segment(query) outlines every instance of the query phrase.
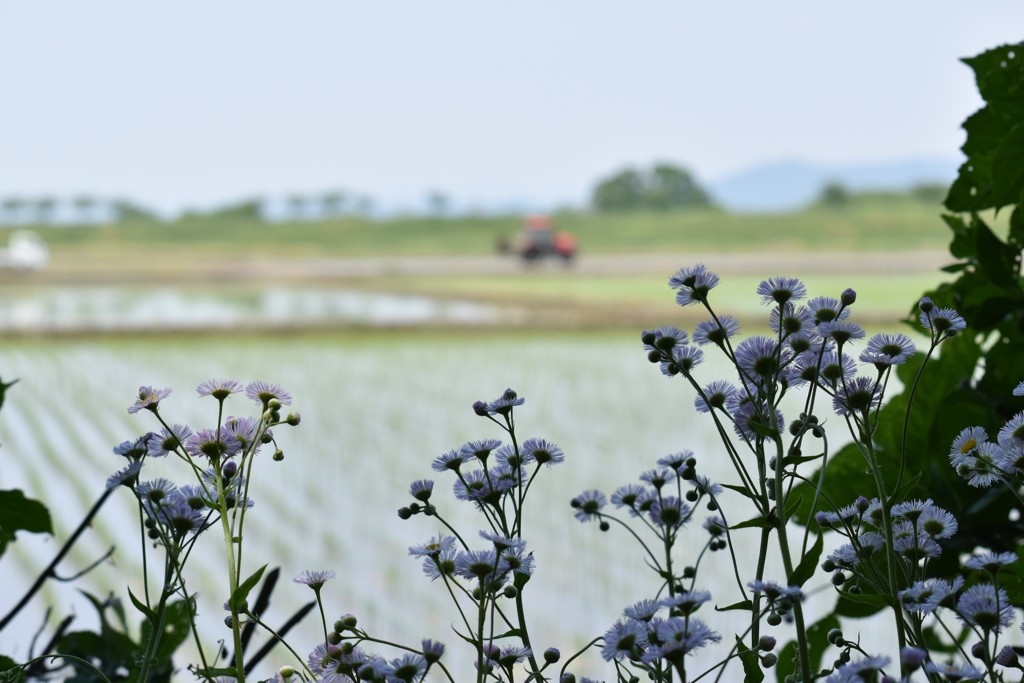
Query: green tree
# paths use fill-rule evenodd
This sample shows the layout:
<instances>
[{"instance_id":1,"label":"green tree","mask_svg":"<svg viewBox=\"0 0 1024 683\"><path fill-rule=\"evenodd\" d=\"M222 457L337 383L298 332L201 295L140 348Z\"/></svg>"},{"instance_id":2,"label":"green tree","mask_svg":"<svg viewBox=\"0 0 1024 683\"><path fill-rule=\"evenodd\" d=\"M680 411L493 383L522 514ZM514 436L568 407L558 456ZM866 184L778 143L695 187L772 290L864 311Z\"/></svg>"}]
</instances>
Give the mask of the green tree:
<instances>
[{"instance_id":1,"label":"green tree","mask_svg":"<svg viewBox=\"0 0 1024 683\"><path fill-rule=\"evenodd\" d=\"M75 221L81 224L89 224L92 220L92 212L98 202L92 197L84 195L73 198L72 203L75 210Z\"/></svg>"},{"instance_id":2,"label":"green tree","mask_svg":"<svg viewBox=\"0 0 1024 683\"><path fill-rule=\"evenodd\" d=\"M54 197L48 196L43 196L35 202L35 222L45 225L52 223L57 205L57 201Z\"/></svg>"},{"instance_id":3,"label":"green tree","mask_svg":"<svg viewBox=\"0 0 1024 683\"><path fill-rule=\"evenodd\" d=\"M713 205L710 196L696 181L690 172L683 168L665 163L659 163L646 170L627 168L619 171L607 178L598 182L593 191L591 201L593 208L598 211L654 210L661 211L683 208L706 207Z\"/></svg>"},{"instance_id":4,"label":"green tree","mask_svg":"<svg viewBox=\"0 0 1024 683\"><path fill-rule=\"evenodd\" d=\"M837 182L828 182L822 189L819 195L818 203L824 206L831 207L839 207L844 206L849 203L851 197L850 193L844 186Z\"/></svg>"},{"instance_id":5,"label":"green tree","mask_svg":"<svg viewBox=\"0 0 1024 683\"><path fill-rule=\"evenodd\" d=\"M699 186L691 174L685 169L663 163L654 165L646 177L646 191L645 204L647 208L658 210L669 210L679 208L709 207L712 203L709 194Z\"/></svg>"}]
</instances>

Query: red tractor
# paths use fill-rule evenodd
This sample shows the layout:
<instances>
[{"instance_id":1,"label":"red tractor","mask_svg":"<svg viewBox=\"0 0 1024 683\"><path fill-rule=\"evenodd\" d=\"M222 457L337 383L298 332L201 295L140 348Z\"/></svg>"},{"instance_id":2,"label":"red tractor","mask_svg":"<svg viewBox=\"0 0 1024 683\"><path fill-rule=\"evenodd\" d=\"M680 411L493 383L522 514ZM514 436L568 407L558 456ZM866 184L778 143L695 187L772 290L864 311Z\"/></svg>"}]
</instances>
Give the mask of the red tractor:
<instances>
[{"instance_id":1,"label":"red tractor","mask_svg":"<svg viewBox=\"0 0 1024 683\"><path fill-rule=\"evenodd\" d=\"M566 263L570 262L578 251L575 237L571 233L564 231L554 231L550 217L542 215L532 215L525 218L523 222L523 229L515 246L516 253L527 262L535 262L550 256L559 257Z\"/></svg>"}]
</instances>

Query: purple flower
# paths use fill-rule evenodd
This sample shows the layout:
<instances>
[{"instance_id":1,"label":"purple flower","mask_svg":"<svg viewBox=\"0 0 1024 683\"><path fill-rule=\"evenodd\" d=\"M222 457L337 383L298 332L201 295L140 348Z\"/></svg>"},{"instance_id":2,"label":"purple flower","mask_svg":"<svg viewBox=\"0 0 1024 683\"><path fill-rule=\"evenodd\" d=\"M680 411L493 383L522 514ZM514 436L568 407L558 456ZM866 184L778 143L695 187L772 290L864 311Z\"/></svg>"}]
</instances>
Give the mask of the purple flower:
<instances>
[{"instance_id":1,"label":"purple flower","mask_svg":"<svg viewBox=\"0 0 1024 683\"><path fill-rule=\"evenodd\" d=\"M980 681L984 677L984 673L975 667L969 664L958 665L953 663L937 663L933 661L929 661L924 664L924 670L929 673L938 674L945 677L949 681L955 681L965 683L972 681Z\"/></svg>"},{"instance_id":2,"label":"purple flower","mask_svg":"<svg viewBox=\"0 0 1024 683\"><path fill-rule=\"evenodd\" d=\"M465 444L461 447L460 452L464 462L474 458L484 462L492 451L501 446L501 441L494 439L486 439L482 440L472 441Z\"/></svg>"},{"instance_id":3,"label":"purple flower","mask_svg":"<svg viewBox=\"0 0 1024 683\"><path fill-rule=\"evenodd\" d=\"M618 660L624 657L632 658L641 651L647 644L647 629L642 621L629 619L617 622L604 634L604 644L601 651L602 657L607 661Z\"/></svg>"},{"instance_id":4,"label":"purple flower","mask_svg":"<svg viewBox=\"0 0 1024 683\"><path fill-rule=\"evenodd\" d=\"M839 300L829 297L817 297L807 301L807 306L812 313L816 324L849 318L850 310L844 307Z\"/></svg>"},{"instance_id":5,"label":"purple flower","mask_svg":"<svg viewBox=\"0 0 1024 683\"><path fill-rule=\"evenodd\" d=\"M250 383L245 389L246 395L252 400L265 408L272 399L276 399L283 405L291 405L293 396L278 385L259 380Z\"/></svg>"},{"instance_id":6,"label":"purple flower","mask_svg":"<svg viewBox=\"0 0 1024 683\"><path fill-rule=\"evenodd\" d=\"M923 327L937 335L944 336L953 336L966 328L966 322L956 311L950 308L937 308L926 312L922 306L922 312L919 317L919 321Z\"/></svg>"},{"instance_id":7,"label":"purple flower","mask_svg":"<svg viewBox=\"0 0 1024 683\"><path fill-rule=\"evenodd\" d=\"M218 436L218 429L205 429L190 435L185 444L185 449L193 458L205 457L213 459L224 458L229 458L237 454L241 448L241 443L234 437L222 430Z\"/></svg>"},{"instance_id":8,"label":"purple flower","mask_svg":"<svg viewBox=\"0 0 1024 683\"><path fill-rule=\"evenodd\" d=\"M859 326L854 323L844 320L838 320L819 324L818 329L821 334L834 340L837 344L841 346L847 342L856 340L863 339L865 335L864 330Z\"/></svg>"},{"instance_id":9,"label":"purple flower","mask_svg":"<svg viewBox=\"0 0 1024 683\"><path fill-rule=\"evenodd\" d=\"M192 436L192 432L187 425L176 424L172 425L170 429L164 427L159 434L152 434L147 443L149 453L151 457L159 457L166 456L168 452L177 451L183 448L186 441Z\"/></svg>"},{"instance_id":10,"label":"purple flower","mask_svg":"<svg viewBox=\"0 0 1024 683\"><path fill-rule=\"evenodd\" d=\"M664 496L653 501L649 511L651 521L658 526L669 529L678 529L689 519L690 509L688 505L675 496Z\"/></svg>"},{"instance_id":11,"label":"purple flower","mask_svg":"<svg viewBox=\"0 0 1024 683\"><path fill-rule=\"evenodd\" d=\"M998 553L990 551L980 555L973 556L966 562L964 566L971 569L985 571L993 575L999 571L1002 567L1015 563L1018 559L1015 553L1011 552L1000 552Z\"/></svg>"},{"instance_id":12,"label":"purple flower","mask_svg":"<svg viewBox=\"0 0 1024 683\"><path fill-rule=\"evenodd\" d=\"M391 673L388 679L404 683L410 683L425 674L427 666L427 661L424 656L418 653L407 653L390 661Z\"/></svg>"},{"instance_id":13,"label":"purple flower","mask_svg":"<svg viewBox=\"0 0 1024 683\"><path fill-rule=\"evenodd\" d=\"M313 590L318 593L325 583L336 576L336 572L332 570L327 570L315 571L305 570L297 576L293 578L293 582L303 584L308 586Z\"/></svg>"},{"instance_id":14,"label":"purple flower","mask_svg":"<svg viewBox=\"0 0 1024 683\"><path fill-rule=\"evenodd\" d=\"M432 469L437 472L454 471L458 472L463 462L463 457L461 451L451 450L434 459L432 463Z\"/></svg>"},{"instance_id":15,"label":"purple flower","mask_svg":"<svg viewBox=\"0 0 1024 683\"><path fill-rule=\"evenodd\" d=\"M1019 397L1024 396L1024 380L1015 387L1012 393L1015 396Z\"/></svg>"},{"instance_id":16,"label":"purple flower","mask_svg":"<svg viewBox=\"0 0 1024 683\"><path fill-rule=\"evenodd\" d=\"M433 537L426 542L417 546L410 547L408 551L409 555L415 557L435 557L455 547L455 537L440 534L437 536Z\"/></svg>"},{"instance_id":17,"label":"purple flower","mask_svg":"<svg viewBox=\"0 0 1024 683\"><path fill-rule=\"evenodd\" d=\"M1004 449L1016 447L1019 448L1024 447L1024 412L1017 412L998 432L997 439L999 443Z\"/></svg>"},{"instance_id":18,"label":"purple flower","mask_svg":"<svg viewBox=\"0 0 1024 683\"><path fill-rule=\"evenodd\" d=\"M488 414L492 415L496 414L507 415L516 407L525 404L525 398L519 396L512 388L507 388L500 397L492 401L487 404L487 410Z\"/></svg>"},{"instance_id":19,"label":"purple flower","mask_svg":"<svg viewBox=\"0 0 1024 683\"><path fill-rule=\"evenodd\" d=\"M781 305L793 300L800 300L806 296L806 288L800 280L792 277L776 276L761 282L758 287L756 293L762 297L762 304L769 305L776 303Z\"/></svg>"},{"instance_id":20,"label":"purple flower","mask_svg":"<svg viewBox=\"0 0 1024 683\"><path fill-rule=\"evenodd\" d=\"M533 460L540 465L552 466L563 462L565 457L564 451L558 445L541 438L528 438L522 443L521 452L525 461Z\"/></svg>"},{"instance_id":21,"label":"purple flower","mask_svg":"<svg viewBox=\"0 0 1024 683\"><path fill-rule=\"evenodd\" d=\"M916 582L910 587L899 592L898 597L908 611L918 612L922 614L929 614L935 612L939 606L951 606L951 599L962 586L964 580L958 576L953 583L943 579L934 578Z\"/></svg>"},{"instance_id":22,"label":"purple flower","mask_svg":"<svg viewBox=\"0 0 1024 683\"><path fill-rule=\"evenodd\" d=\"M687 617L712 598L710 592L701 590L695 590L693 591L688 591L669 597L663 598L658 602L662 606L677 610Z\"/></svg>"},{"instance_id":23,"label":"purple flower","mask_svg":"<svg viewBox=\"0 0 1024 683\"><path fill-rule=\"evenodd\" d=\"M981 427L976 426L963 429L952 443L950 451L951 460L955 457L971 454L977 447L988 440L988 433Z\"/></svg>"},{"instance_id":24,"label":"purple flower","mask_svg":"<svg viewBox=\"0 0 1024 683\"><path fill-rule=\"evenodd\" d=\"M122 442L113 448L113 453L120 455L131 460L139 460L146 456L149 451L149 442L154 433L150 432L133 440L129 440Z\"/></svg>"},{"instance_id":25,"label":"purple flower","mask_svg":"<svg viewBox=\"0 0 1024 683\"><path fill-rule=\"evenodd\" d=\"M833 400L833 408L838 415L847 416L854 414L864 415L871 410L879 406L881 398L877 384L874 380L864 377L858 377L846 382L837 388Z\"/></svg>"},{"instance_id":26,"label":"purple flower","mask_svg":"<svg viewBox=\"0 0 1024 683\"><path fill-rule=\"evenodd\" d=\"M662 606L656 601L651 599L644 599L626 608L623 613L627 618L648 623L657 613Z\"/></svg>"},{"instance_id":27,"label":"purple flower","mask_svg":"<svg viewBox=\"0 0 1024 683\"><path fill-rule=\"evenodd\" d=\"M572 499L571 506L577 511L573 514L579 521L585 522L600 518L600 510L606 505L607 499L603 493L594 489L590 489L585 491Z\"/></svg>"},{"instance_id":28,"label":"purple flower","mask_svg":"<svg viewBox=\"0 0 1024 683\"><path fill-rule=\"evenodd\" d=\"M678 346L683 346L688 344L687 333L675 326L665 325L653 330L645 331L642 336L645 350L668 353Z\"/></svg>"},{"instance_id":29,"label":"purple flower","mask_svg":"<svg viewBox=\"0 0 1024 683\"><path fill-rule=\"evenodd\" d=\"M707 301L709 291L718 285L719 277L707 269L702 263L695 266L681 269L669 279L669 286L677 290L676 302L681 306L685 306L695 303L702 303Z\"/></svg>"},{"instance_id":30,"label":"purple flower","mask_svg":"<svg viewBox=\"0 0 1024 683\"><path fill-rule=\"evenodd\" d=\"M125 467L112 475L106 480L106 489L111 490L121 485L131 488L137 482L139 473L144 463L138 460L134 460Z\"/></svg>"},{"instance_id":31,"label":"purple flower","mask_svg":"<svg viewBox=\"0 0 1024 683\"><path fill-rule=\"evenodd\" d=\"M500 565L499 558L495 550L493 548L484 550L476 550L459 553L456 562L456 572L465 579L474 579L493 578L499 574L504 573L503 569Z\"/></svg>"},{"instance_id":32,"label":"purple flower","mask_svg":"<svg viewBox=\"0 0 1024 683\"><path fill-rule=\"evenodd\" d=\"M739 333L740 327L739 323L734 317L727 315L719 315L717 319L706 320L697 324L693 334L693 341L701 346L711 343L721 346L725 341Z\"/></svg>"},{"instance_id":33,"label":"purple flower","mask_svg":"<svg viewBox=\"0 0 1024 683\"><path fill-rule=\"evenodd\" d=\"M966 589L958 600L956 610L960 618L966 625L977 626L988 632L998 632L1003 628L1008 627L1012 624L1014 614L1012 605L1005 590L988 584L977 584Z\"/></svg>"},{"instance_id":34,"label":"purple flower","mask_svg":"<svg viewBox=\"0 0 1024 683\"><path fill-rule=\"evenodd\" d=\"M410 487L410 495L414 498L422 502L427 502L431 496L434 484L433 480L417 480L412 483Z\"/></svg>"},{"instance_id":35,"label":"purple flower","mask_svg":"<svg viewBox=\"0 0 1024 683\"><path fill-rule=\"evenodd\" d=\"M172 390L169 388L157 389L147 386L140 386L136 402L127 409L130 414L134 414L140 410L145 409L155 412L157 410L159 402L171 394Z\"/></svg>"},{"instance_id":36,"label":"purple flower","mask_svg":"<svg viewBox=\"0 0 1024 683\"><path fill-rule=\"evenodd\" d=\"M755 382L770 380L777 374L784 359L780 354L780 349L777 341L765 336L753 336L744 340L737 345L735 351L736 362L744 373L746 377Z\"/></svg>"},{"instance_id":37,"label":"purple flower","mask_svg":"<svg viewBox=\"0 0 1024 683\"><path fill-rule=\"evenodd\" d=\"M701 619L693 618L671 617L659 623L656 629L657 637L662 644L658 653L661 657L672 657L688 654L711 643L721 642L721 635L709 628Z\"/></svg>"},{"instance_id":38,"label":"purple flower","mask_svg":"<svg viewBox=\"0 0 1024 683\"><path fill-rule=\"evenodd\" d=\"M661 372L665 375L670 377L680 373L687 377L694 366L701 363L703 359L703 353L698 347L686 345L688 346L676 346L670 353L670 359L661 363Z\"/></svg>"},{"instance_id":39,"label":"purple flower","mask_svg":"<svg viewBox=\"0 0 1024 683\"><path fill-rule=\"evenodd\" d=\"M736 387L732 384L723 380L714 380L703 388L703 395L698 394L694 400L695 409L699 412L708 413L714 408L723 409L729 399L737 393Z\"/></svg>"},{"instance_id":40,"label":"purple flower","mask_svg":"<svg viewBox=\"0 0 1024 683\"><path fill-rule=\"evenodd\" d=\"M795 306L791 303L786 303L783 307L772 308L769 317L769 325L771 330L777 334L781 334L785 338L807 338L815 334L813 315L807 308L802 306Z\"/></svg>"},{"instance_id":41,"label":"purple flower","mask_svg":"<svg viewBox=\"0 0 1024 683\"><path fill-rule=\"evenodd\" d=\"M865 350L860 357L860 361L886 365L899 365L904 363L915 353L915 346L909 338L902 334L892 334L880 333L873 336L868 342Z\"/></svg>"},{"instance_id":42,"label":"purple flower","mask_svg":"<svg viewBox=\"0 0 1024 683\"><path fill-rule=\"evenodd\" d=\"M221 402L231 394L243 391L243 387L241 383L233 379L219 380L210 379L197 386L197 394L200 396L212 396Z\"/></svg>"}]
</instances>

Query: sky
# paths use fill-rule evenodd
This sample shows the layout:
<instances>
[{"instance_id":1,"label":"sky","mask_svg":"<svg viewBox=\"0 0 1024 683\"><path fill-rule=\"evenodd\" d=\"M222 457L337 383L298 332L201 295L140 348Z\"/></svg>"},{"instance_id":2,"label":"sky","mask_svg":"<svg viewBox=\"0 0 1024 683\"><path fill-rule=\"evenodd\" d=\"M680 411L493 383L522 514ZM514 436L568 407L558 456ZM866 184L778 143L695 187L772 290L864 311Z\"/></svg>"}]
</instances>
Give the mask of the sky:
<instances>
[{"instance_id":1,"label":"sky","mask_svg":"<svg viewBox=\"0 0 1024 683\"><path fill-rule=\"evenodd\" d=\"M835 165L926 159L959 159L962 120L980 105L970 70L958 60L999 44L1022 40L1024 1L824 0L697 2L682 0L420 0L158 1L114 0L24 2L0 0L0 196L123 196L164 212L221 205L253 196L279 197L341 189L369 196L384 205L421 202L429 192L442 192L458 206L582 205L596 180L624 166L666 161L689 167L701 181L715 181L757 165L789 160Z\"/></svg>"}]
</instances>

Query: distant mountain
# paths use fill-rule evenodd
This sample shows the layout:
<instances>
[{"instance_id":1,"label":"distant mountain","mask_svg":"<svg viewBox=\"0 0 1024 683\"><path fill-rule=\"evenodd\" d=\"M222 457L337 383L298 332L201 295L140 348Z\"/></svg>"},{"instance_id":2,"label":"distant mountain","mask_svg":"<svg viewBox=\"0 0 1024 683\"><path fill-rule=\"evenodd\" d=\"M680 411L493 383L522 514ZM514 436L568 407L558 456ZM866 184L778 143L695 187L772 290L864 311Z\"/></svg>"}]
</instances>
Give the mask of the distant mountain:
<instances>
[{"instance_id":1,"label":"distant mountain","mask_svg":"<svg viewBox=\"0 0 1024 683\"><path fill-rule=\"evenodd\" d=\"M717 203L730 210L741 212L783 212L801 208L814 201L828 183L838 183L853 191L874 190L902 191L919 184L932 183L947 185L955 178L960 163L953 159L945 160L932 159L873 164L838 166L831 167L795 161L769 164L755 167L708 184L709 190Z\"/></svg>"}]
</instances>

